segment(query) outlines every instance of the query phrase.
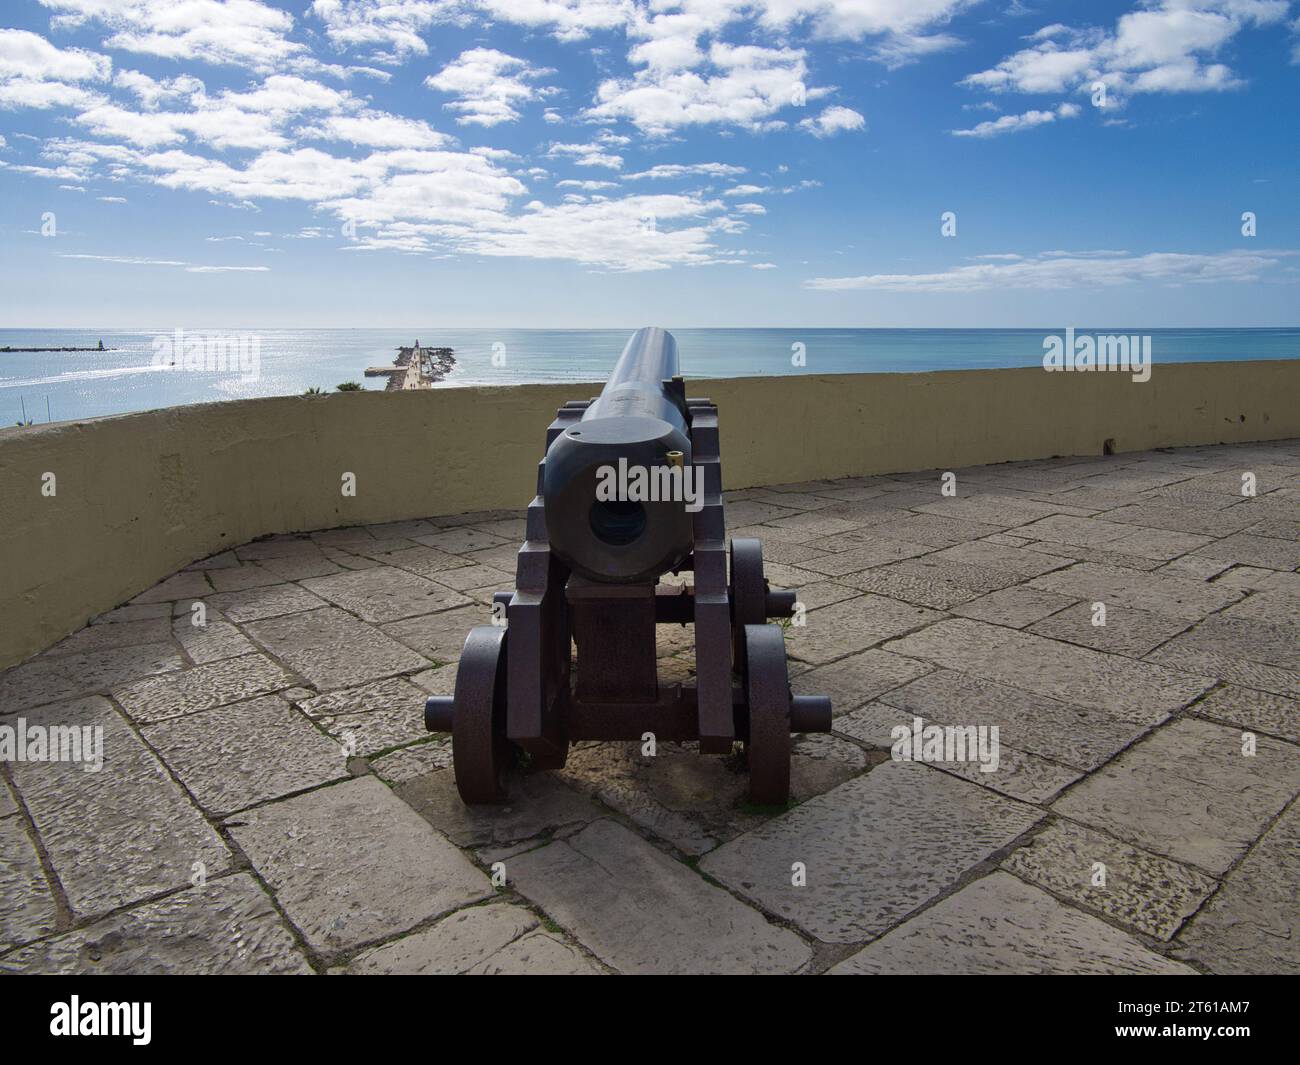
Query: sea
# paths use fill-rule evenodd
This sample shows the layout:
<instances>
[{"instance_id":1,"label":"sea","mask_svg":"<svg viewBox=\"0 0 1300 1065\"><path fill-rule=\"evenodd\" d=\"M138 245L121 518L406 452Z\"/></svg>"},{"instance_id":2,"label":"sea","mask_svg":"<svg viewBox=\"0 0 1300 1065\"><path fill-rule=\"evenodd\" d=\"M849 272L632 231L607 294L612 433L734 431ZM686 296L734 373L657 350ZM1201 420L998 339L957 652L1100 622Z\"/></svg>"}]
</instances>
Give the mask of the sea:
<instances>
[{"instance_id":1,"label":"sea","mask_svg":"<svg viewBox=\"0 0 1300 1065\"><path fill-rule=\"evenodd\" d=\"M432 324L426 329L349 329L193 330L181 334L171 329L100 330L0 329L0 424L74 420L188 404L301 393L312 387L331 392L341 383L354 382L367 389L383 390L387 379L362 375L366 367L391 365L399 346L415 344L454 349L455 368L437 387L448 388L518 383L597 382L607 376L633 329L449 329ZM1063 329L977 329L715 328L672 330L678 342L682 372L686 379L802 373L911 372L1041 365L1047 336L1065 334ZM1154 375L1162 363L1300 358L1300 328L1174 329L1109 326L1075 330L1076 334L1151 336ZM105 351L3 352L4 347L95 348L102 340Z\"/></svg>"}]
</instances>

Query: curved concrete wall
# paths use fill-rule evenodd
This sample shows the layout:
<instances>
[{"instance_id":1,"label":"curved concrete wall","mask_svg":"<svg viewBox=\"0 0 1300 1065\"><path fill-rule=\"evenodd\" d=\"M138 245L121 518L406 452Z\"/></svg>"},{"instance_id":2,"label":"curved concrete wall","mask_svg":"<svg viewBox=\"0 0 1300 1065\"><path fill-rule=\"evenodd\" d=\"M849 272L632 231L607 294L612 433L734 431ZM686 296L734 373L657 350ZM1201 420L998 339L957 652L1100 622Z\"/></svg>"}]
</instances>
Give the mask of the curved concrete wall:
<instances>
[{"instance_id":1,"label":"curved concrete wall","mask_svg":"<svg viewBox=\"0 0 1300 1065\"><path fill-rule=\"evenodd\" d=\"M191 561L262 535L526 504L533 491L546 426L564 400L593 396L599 386L561 385L339 394L226 402L0 432L0 667L45 647ZM1117 373L1051 373L1029 369L731 379L688 384L691 395L708 395L719 405L726 487L978 464L1058 455L1099 454L1108 438L1118 450L1300 437L1300 360L1158 365L1146 384ZM341 493L344 473L356 475L356 496Z\"/></svg>"}]
</instances>

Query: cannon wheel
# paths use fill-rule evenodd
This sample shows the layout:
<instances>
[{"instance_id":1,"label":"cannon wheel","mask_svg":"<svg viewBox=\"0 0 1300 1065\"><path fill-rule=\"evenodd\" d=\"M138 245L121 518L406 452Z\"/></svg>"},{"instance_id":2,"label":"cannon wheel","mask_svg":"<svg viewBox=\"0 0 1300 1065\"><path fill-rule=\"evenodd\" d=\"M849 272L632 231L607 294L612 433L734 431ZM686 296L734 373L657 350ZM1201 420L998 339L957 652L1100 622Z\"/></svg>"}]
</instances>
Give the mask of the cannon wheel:
<instances>
[{"instance_id":1,"label":"cannon wheel","mask_svg":"<svg viewBox=\"0 0 1300 1065\"><path fill-rule=\"evenodd\" d=\"M745 625L744 632L745 651L744 691L748 712L748 737L746 745L750 775L750 798L754 804L783 806L788 802L790 779L790 720L791 692L788 680L783 630L775 624Z\"/></svg>"},{"instance_id":2,"label":"cannon wheel","mask_svg":"<svg viewBox=\"0 0 1300 1065\"><path fill-rule=\"evenodd\" d=\"M500 803L507 798L504 775L514 750L506 737L506 628L492 625L482 625L472 628L466 639L457 672L452 737L454 773L459 793L466 804Z\"/></svg>"},{"instance_id":3,"label":"cannon wheel","mask_svg":"<svg viewBox=\"0 0 1300 1065\"><path fill-rule=\"evenodd\" d=\"M732 608L733 658L739 669L743 670L745 646L744 630L747 625L763 625L766 621L766 598L767 588L764 572L761 541L755 538L735 538L730 541L731 563L731 575L730 592Z\"/></svg>"}]
</instances>

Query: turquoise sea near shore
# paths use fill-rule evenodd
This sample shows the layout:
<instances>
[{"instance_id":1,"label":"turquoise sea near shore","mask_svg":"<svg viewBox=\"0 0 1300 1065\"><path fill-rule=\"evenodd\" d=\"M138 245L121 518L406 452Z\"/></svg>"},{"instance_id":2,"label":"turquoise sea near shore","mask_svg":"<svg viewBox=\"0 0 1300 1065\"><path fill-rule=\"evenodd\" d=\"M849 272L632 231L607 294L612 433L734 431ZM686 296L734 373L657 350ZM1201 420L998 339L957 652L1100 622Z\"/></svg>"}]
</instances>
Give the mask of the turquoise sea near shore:
<instances>
[{"instance_id":1,"label":"turquoise sea near shore","mask_svg":"<svg viewBox=\"0 0 1300 1065\"><path fill-rule=\"evenodd\" d=\"M446 346L455 349L456 368L438 388L532 382L596 382L607 376L632 329L570 330L438 329L355 329L191 330L185 335L224 345L232 357L222 366L189 368L155 356L175 344L173 329L103 330L0 329L0 347L95 347L102 338L106 351L21 353L0 351L0 425L13 425L23 414L38 423L116 414L183 404L300 393L313 385L328 391L348 380L382 391L386 379L362 377L365 367L390 365L400 345ZM671 329L678 341L683 373L688 379L801 373L908 372L1042 365L1044 337L1063 334L1064 329ZM1163 363L1300 358L1300 327L1248 329L1160 329L1078 326L1075 333L1151 335L1154 375ZM797 345L803 345L804 366L791 364Z\"/></svg>"}]
</instances>

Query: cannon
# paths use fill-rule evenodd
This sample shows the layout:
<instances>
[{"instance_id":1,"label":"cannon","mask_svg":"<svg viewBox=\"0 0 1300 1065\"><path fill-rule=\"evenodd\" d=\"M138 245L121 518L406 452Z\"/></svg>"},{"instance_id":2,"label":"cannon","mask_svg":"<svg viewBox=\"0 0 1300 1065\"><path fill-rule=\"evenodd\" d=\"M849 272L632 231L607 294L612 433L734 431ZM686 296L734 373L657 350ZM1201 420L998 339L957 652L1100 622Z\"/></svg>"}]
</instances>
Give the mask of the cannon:
<instances>
[{"instance_id":1,"label":"cannon","mask_svg":"<svg viewBox=\"0 0 1300 1065\"><path fill-rule=\"evenodd\" d=\"M674 337L661 328L644 328L633 334L598 398L565 403L550 426L517 562L515 589L494 594L493 623L472 627L463 646L452 696L431 696L424 707L427 730L451 733L455 781L466 804L499 803L507 798L506 770L521 752L538 771L562 768L573 741L697 741L701 754L730 754L741 742L748 764L752 803L783 806L789 798L791 733L830 731L831 705L828 697L791 694L781 619L794 615L796 594L769 587L758 539L727 539L723 505L717 407L706 398L687 398ZM695 683L659 682L655 626L675 623L694 626ZM662 582L667 573L693 580Z\"/></svg>"}]
</instances>

